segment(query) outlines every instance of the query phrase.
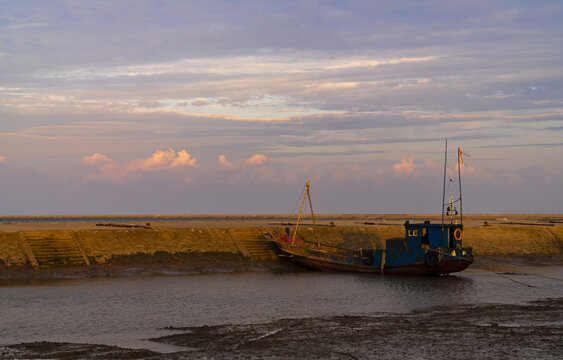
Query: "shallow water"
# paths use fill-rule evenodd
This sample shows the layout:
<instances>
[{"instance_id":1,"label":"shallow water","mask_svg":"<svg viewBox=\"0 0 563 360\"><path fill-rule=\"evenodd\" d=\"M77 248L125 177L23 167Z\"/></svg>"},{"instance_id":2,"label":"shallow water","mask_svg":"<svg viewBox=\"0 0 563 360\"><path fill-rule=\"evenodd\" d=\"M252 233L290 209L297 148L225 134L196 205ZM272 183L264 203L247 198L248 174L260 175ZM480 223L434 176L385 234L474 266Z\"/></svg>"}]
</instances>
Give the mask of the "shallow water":
<instances>
[{"instance_id":1,"label":"shallow water","mask_svg":"<svg viewBox=\"0 0 563 360\"><path fill-rule=\"evenodd\" d=\"M266 272L199 275L133 277L62 280L29 285L0 286L0 345L39 341L84 343L114 345L127 348L143 348L161 352L178 351L175 346L155 343L146 339L177 333L165 327L188 327L206 325L245 324L259 324L287 318L308 318L322 316L367 315L375 316L384 313L406 313L433 307L473 304L521 304L539 299L563 297L563 282L545 277L563 278L563 266L528 268L541 276L506 275L511 279L534 287L528 287L489 272L471 270L457 276L428 277L381 276L315 272L301 272L277 274Z\"/></svg>"}]
</instances>

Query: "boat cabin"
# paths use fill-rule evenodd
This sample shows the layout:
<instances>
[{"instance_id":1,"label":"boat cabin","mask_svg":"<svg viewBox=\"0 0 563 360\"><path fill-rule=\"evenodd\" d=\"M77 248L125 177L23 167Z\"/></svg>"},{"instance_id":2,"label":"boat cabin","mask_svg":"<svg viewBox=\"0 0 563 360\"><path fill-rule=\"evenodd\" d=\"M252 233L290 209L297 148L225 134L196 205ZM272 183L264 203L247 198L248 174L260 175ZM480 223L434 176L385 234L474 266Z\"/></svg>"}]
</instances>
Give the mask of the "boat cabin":
<instances>
[{"instance_id":1,"label":"boat cabin","mask_svg":"<svg viewBox=\"0 0 563 360\"><path fill-rule=\"evenodd\" d=\"M462 247L462 224L431 224L429 220L422 223L411 223L407 220L404 225L405 227L405 244L407 248L414 248L427 247L433 249L440 248L447 249L445 248L458 249Z\"/></svg>"}]
</instances>

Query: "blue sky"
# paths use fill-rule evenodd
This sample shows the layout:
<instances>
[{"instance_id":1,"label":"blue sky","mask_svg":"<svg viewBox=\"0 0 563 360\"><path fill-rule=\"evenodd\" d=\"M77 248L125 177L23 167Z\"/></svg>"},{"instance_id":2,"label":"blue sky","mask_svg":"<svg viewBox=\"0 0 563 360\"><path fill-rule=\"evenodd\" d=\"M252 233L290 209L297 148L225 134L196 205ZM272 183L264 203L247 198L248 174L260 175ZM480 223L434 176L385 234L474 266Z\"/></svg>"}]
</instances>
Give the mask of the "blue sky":
<instances>
[{"instance_id":1,"label":"blue sky","mask_svg":"<svg viewBox=\"0 0 563 360\"><path fill-rule=\"evenodd\" d=\"M563 106L563 3L556 1L257 1L3 1L0 5L0 214L77 214L290 213L305 182L311 178L313 189L338 213L439 213L441 200L444 140L448 137L451 151L448 166L455 174L455 147L469 154L462 169L465 213L562 213ZM318 201L318 212L333 212Z\"/></svg>"}]
</instances>

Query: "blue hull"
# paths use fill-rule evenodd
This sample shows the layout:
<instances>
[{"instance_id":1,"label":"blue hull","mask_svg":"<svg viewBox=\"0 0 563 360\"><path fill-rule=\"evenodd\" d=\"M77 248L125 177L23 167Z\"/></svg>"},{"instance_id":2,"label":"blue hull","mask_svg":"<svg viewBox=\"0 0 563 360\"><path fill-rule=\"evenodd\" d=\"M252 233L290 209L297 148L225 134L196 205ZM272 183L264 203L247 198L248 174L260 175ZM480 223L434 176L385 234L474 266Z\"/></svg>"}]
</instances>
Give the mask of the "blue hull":
<instances>
[{"instance_id":1,"label":"blue hull","mask_svg":"<svg viewBox=\"0 0 563 360\"><path fill-rule=\"evenodd\" d=\"M405 238L387 239L385 249L349 249L327 244L308 242L298 238L294 239L286 235L277 235L272 238L280 253L301 265L310 268L327 271L340 271L366 273L386 274L438 275L462 271L472 264L473 260L472 249L468 247L462 247L462 225L454 224L431 224L427 222L419 224L412 224L405 222Z\"/></svg>"}]
</instances>

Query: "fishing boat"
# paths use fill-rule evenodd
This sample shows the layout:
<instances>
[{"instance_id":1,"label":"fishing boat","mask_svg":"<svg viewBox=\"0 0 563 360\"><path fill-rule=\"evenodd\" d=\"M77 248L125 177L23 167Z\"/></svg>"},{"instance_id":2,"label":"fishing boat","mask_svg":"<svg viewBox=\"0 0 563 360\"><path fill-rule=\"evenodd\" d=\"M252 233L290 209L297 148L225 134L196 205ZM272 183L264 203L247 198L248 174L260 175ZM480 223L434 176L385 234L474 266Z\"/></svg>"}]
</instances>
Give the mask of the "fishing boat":
<instances>
[{"instance_id":1,"label":"fishing boat","mask_svg":"<svg viewBox=\"0 0 563 360\"><path fill-rule=\"evenodd\" d=\"M442 206L442 223L433 223L426 221L419 223L412 223L408 220L404 224L405 232L404 237L385 240L384 246L368 248L350 248L321 242L319 237L310 194L310 181L307 182L297 221L292 235L288 227L285 234L268 234L276 247L280 256L286 257L303 266L317 270L385 274L439 275L462 271L468 267L473 261L472 249L462 245L463 231L463 222L461 194L461 151L458 147L459 199L450 198L445 204L447 149L447 141L444 171L444 188ZM298 236L298 230L306 198L308 199L315 237L315 241L306 240ZM445 216L449 217L449 223L445 223ZM459 203L459 212L455 207Z\"/></svg>"}]
</instances>

